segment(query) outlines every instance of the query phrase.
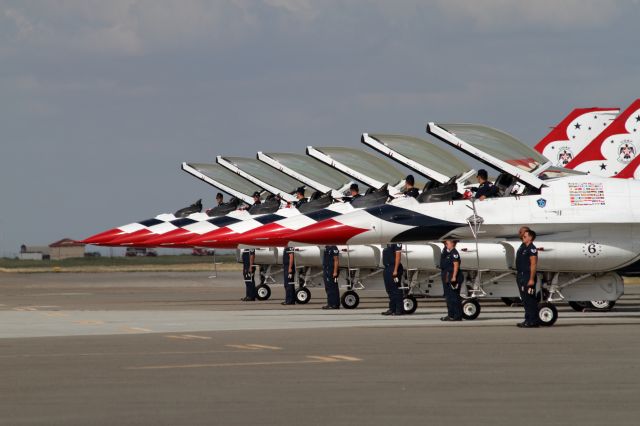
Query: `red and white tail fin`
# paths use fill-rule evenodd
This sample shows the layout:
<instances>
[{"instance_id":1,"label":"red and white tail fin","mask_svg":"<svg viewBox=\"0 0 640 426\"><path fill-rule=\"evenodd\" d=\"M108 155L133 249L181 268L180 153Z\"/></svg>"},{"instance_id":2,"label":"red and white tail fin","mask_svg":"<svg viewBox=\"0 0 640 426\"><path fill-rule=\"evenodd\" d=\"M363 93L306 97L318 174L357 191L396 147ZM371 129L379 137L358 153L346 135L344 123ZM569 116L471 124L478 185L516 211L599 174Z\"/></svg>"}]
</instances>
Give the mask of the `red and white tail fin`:
<instances>
[{"instance_id":1,"label":"red and white tail fin","mask_svg":"<svg viewBox=\"0 0 640 426\"><path fill-rule=\"evenodd\" d=\"M631 177L629 172L622 173L633 161L637 155L640 144L640 99L637 99L623 112L581 152L565 167L601 176L610 177Z\"/></svg>"},{"instance_id":2,"label":"red and white tail fin","mask_svg":"<svg viewBox=\"0 0 640 426\"><path fill-rule=\"evenodd\" d=\"M555 166L564 167L574 158L600 133L614 120L620 110L615 108L602 108L594 107L592 108L579 108L575 109L546 135L534 148L548 159L552 161Z\"/></svg>"}]
</instances>

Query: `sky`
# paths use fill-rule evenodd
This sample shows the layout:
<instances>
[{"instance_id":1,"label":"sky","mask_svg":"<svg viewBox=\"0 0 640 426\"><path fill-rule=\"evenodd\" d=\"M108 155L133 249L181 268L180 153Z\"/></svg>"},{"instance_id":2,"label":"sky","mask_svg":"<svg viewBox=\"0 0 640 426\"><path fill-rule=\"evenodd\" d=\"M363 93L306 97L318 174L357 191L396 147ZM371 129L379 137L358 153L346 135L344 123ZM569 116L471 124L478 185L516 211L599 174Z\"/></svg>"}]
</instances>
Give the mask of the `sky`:
<instances>
[{"instance_id":1,"label":"sky","mask_svg":"<svg viewBox=\"0 0 640 426\"><path fill-rule=\"evenodd\" d=\"M181 162L214 162L216 155L254 156L257 150L303 153L306 145L359 147L361 132L403 133L428 139L424 131L427 121L482 123L504 130L532 146L574 107L625 107L640 95L639 2L598 0L534 1L480 0L387 1L285 0L171 1L154 0L38 1L0 1L0 256L13 256L23 243L41 246L65 237L80 239L112 227L174 211L202 197L205 204L212 205L216 190L180 170Z\"/></svg>"}]
</instances>

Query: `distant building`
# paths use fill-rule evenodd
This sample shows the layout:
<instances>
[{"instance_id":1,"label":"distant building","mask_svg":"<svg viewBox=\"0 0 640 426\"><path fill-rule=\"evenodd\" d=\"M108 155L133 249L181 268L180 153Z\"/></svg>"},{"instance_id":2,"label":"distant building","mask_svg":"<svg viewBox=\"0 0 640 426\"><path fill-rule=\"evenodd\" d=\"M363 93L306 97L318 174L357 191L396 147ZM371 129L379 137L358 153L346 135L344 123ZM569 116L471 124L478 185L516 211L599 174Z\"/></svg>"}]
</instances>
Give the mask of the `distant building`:
<instances>
[{"instance_id":1,"label":"distant building","mask_svg":"<svg viewBox=\"0 0 640 426\"><path fill-rule=\"evenodd\" d=\"M69 258L81 257L85 257L85 244L77 242L68 238L66 238L55 242L47 246L28 246L23 244L20 249L19 259L24 260L47 260L45 259L57 260Z\"/></svg>"},{"instance_id":2,"label":"distant building","mask_svg":"<svg viewBox=\"0 0 640 426\"><path fill-rule=\"evenodd\" d=\"M51 260L59 260L69 258L85 257L85 244L76 241L68 238L65 238L49 245L49 252Z\"/></svg>"},{"instance_id":3,"label":"distant building","mask_svg":"<svg viewBox=\"0 0 640 426\"><path fill-rule=\"evenodd\" d=\"M21 260L41 260L50 258L50 250L49 246L29 246L22 244L20 249L20 253L18 257Z\"/></svg>"}]
</instances>

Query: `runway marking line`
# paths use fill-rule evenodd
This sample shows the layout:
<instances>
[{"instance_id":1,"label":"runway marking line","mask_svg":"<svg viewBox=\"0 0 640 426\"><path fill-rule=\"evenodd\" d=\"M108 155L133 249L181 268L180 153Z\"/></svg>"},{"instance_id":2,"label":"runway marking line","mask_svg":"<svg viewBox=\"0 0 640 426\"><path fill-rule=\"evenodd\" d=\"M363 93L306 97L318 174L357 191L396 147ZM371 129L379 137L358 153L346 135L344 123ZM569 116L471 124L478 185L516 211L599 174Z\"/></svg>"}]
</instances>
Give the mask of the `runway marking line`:
<instances>
[{"instance_id":1,"label":"runway marking line","mask_svg":"<svg viewBox=\"0 0 640 426\"><path fill-rule=\"evenodd\" d=\"M26 306L16 307L12 309L15 311L29 311L29 312L33 311L37 311L41 309L59 308L60 307L56 305L48 306L32 305L34 306Z\"/></svg>"},{"instance_id":2,"label":"runway marking line","mask_svg":"<svg viewBox=\"0 0 640 426\"><path fill-rule=\"evenodd\" d=\"M74 324L83 325L100 325L105 324L105 322L100 320L81 320L77 321L73 321Z\"/></svg>"},{"instance_id":3,"label":"runway marking line","mask_svg":"<svg viewBox=\"0 0 640 426\"><path fill-rule=\"evenodd\" d=\"M152 332L153 330L145 328L139 327L134 327L124 326L120 328L121 331L131 333L148 332Z\"/></svg>"},{"instance_id":4,"label":"runway marking line","mask_svg":"<svg viewBox=\"0 0 640 426\"><path fill-rule=\"evenodd\" d=\"M252 362L230 363L207 363L199 364L165 365L158 365L131 367L125 367L126 370L158 370L181 369L208 368L233 367L269 366L284 365L315 364L319 364L345 362L359 362L363 359L344 355L331 355L327 356L306 356L307 360L289 361L274 361Z\"/></svg>"},{"instance_id":5,"label":"runway marking line","mask_svg":"<svg viewBox=\"0 0 640 426\"><path fill-rule=\"evenodd\" d=\"M183 340L210 340L211 338L212 337L195 335L185 334L181 334L183 335L167 335L165 336L166 338Z\"/></svg>"},{"instance_id":6,"label":"runway marking line","mask_svg":"<svg viewBox=\"0 0 640 426\"><path fill-rule=\"evenodd\" d=\"M271 350L282 350L283 348L281 347L265 345L257 344L230 344L224 346L236 349L253 350L262 350L266 349Z\"/></svg>"},{"instance_id":7,"label":"runway marking line","mask_svg":"<svg viewBox=\"0 0 640 426\"><path fill-rule=\"evenodd\" d=\"M56 318L66 317L70 315L60 312L42 312L42 315L49 317Z\"/></svg>"}]
</instances>

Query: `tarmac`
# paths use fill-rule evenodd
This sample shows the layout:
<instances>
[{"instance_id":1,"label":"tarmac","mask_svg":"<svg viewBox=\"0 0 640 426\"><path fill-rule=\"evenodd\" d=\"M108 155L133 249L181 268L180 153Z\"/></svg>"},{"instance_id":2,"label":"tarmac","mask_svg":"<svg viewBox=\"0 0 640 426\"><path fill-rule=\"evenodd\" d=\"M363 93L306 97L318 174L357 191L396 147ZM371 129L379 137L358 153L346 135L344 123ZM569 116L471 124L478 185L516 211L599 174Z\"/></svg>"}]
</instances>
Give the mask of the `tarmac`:
<instances>
[{"instance_id":1,"label":"tarmac","mask_svg":"<svg viewBox=\"0 0 640 426\"><path fill-rule=\"evenodd\" d=\"M269 302L239 302L245 291L239 272L220 272L212 279L205 273L143 273L57 274L0 274L0 424L95 425L326 425L385 424L566 425L637 425L640 417L640 367L640 285L630 285L611 312L576 312L560 303L560 318L554 327L524 330L514 327L522 318L522 307L508 307L498 301L483 301L479 319L453 324L438 321L445 308L441 300L420 300L415 315L392 318L379 315L387 307L383 291L361 291L361 306L354 310L322 311L325 290L313 287L309 305L281 306L283 287L274 284Z\"/></svg>"}]
</instances>

